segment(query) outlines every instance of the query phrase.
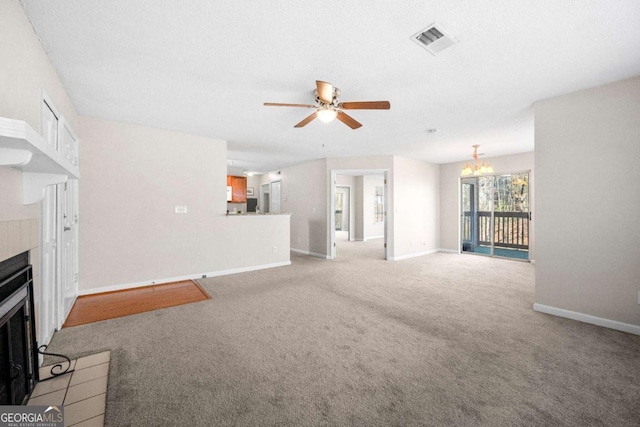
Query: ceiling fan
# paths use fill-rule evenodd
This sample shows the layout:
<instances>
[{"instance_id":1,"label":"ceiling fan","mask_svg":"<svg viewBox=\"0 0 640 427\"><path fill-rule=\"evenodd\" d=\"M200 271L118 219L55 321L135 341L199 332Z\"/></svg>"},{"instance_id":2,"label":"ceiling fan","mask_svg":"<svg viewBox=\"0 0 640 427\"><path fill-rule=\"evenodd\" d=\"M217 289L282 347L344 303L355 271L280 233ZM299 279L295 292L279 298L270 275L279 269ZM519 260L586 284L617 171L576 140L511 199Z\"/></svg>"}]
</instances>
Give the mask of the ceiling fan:
<instances>
[{"instance_id":1,"label":"ceiling fan","mask_svg":"<svg viewBox=\"0 0 640 427\"><path fill-rule=\"evenodd\" d=\"M340 89L327 82L317 80L314 92L316 105L306 104L272 103L264 103L264 106L277 106L307 108L313 108L317 110L293 127L299 128L303 127L316 118L326 123L330 122L336 118L348 126L352 129L357 129L363 125L342 110L373 109L382 109L386 110L390 109L390 105L389 101L371 101L349 102L340 102L339 98L341 93Z\"/></svg>"}]
</instances>

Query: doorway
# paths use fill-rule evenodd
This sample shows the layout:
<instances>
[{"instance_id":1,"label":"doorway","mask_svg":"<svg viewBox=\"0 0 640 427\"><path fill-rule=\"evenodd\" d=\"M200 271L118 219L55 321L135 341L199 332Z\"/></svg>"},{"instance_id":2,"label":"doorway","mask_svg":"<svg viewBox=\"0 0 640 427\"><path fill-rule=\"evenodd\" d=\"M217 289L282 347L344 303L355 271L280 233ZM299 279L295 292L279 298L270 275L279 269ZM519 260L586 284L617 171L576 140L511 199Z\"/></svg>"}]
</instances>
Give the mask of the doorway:
<instances>
[{"instance_id":1,"label":"doorway","mask_svg":"<svg viewBox=\"0 0 640 427\"><path fill-rule=\"evenodd\" d=\"M530 219L529 198L529 171L489 175L461 178L461 221L460 225L461 249L462 253L469 253L524 260L529 260L529 223Z\"/></svg>"},{"instance_id":2,"label":"doorway","mask_svg":"<svg viewBox=\"0 0 640 427\"><path fill-rule=\"evenodd\" d=\"M338 252L343 255L349 254L380 259L387 259L387 188L388 172L384 170L362 169L364 170L331 170L331 184L329 219L329 259L334 259L338 256ZM362 251L357 250L362 246Z\"/></svg>"},{"instance_id":3,"label":"doorway","mask_svg":"<svg viewBox=\"0 0 640 427\"><path fill-rule=\"evenodd\" d=\"M281 209L281 181L275 181L271 182L270 189L270 205L269 212L274 214L280 213Z\"/></svg>"},{"instance_id":4,"label":"doorway","mask_svg":"<svg viewBox=\"0 0 640 427\"><path fill-rule=\"evenodd\" d=\"M259 207L263 213L270 213L270 183L265 183L260 186L260 198Z\"/></svg>"}]
</instances>

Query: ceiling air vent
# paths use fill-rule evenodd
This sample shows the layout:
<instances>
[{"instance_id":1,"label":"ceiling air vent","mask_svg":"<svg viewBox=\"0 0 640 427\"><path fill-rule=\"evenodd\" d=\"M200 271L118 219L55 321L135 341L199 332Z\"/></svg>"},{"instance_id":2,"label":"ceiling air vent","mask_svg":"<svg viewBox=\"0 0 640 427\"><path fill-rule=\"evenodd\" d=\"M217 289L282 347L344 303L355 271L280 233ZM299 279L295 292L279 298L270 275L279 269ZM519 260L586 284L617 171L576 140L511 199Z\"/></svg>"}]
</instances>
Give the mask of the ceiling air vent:
<instances>
[{"instance_id":1,"label":"ceiling air vent","mask_svg":"<svg viewBox=\"0 0 640 427\"><path fill-rule=\"evenodd\" d=\"M438 25L434 23L412 36L412 40L432 54L436 55L445 49L457 43L457 41Z\"/></svg>"}]
</instances>

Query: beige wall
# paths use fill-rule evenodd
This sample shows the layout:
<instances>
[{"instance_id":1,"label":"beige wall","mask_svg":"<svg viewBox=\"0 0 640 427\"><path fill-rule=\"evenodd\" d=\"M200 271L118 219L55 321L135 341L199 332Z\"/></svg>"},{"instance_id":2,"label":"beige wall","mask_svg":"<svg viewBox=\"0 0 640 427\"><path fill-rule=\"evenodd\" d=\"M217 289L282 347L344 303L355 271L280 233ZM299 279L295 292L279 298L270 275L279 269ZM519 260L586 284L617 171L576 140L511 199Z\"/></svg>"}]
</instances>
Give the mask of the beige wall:
<instances>
[{"instance_id":1,"label":"beige wall","mask_svg":"<svg viewBox=\"0 0 640 427\"><path fill-rule=\"evenodd\" d=\"M281 194L282 198L281 207L282 212L292 213L291 222L291 248L297 251L322 257L326 256L327 221L326 164L326 159L318 160L282 169L280 174L270 181L281 180Z\"/></svg>"},{"instance_id":2,"label":"beige wall","mask_svg":"<svg viewBox=\"0 0 640 427\"><path fill-rule=\"evenodd\" d=\"M18 0L0 0L0 69L0 116L27 121L31 127L40 132L40 111L42 96L43 88L53 101L60 114L64 115L75 130L77 117L75 110L47 57L33 29Z\"/></svg>"},{"instance_id":3,"label":"beige wall","mask_svg":"<svg viewBox=\"0 0 640 427\"><path fill-rule=\"evenodd\" d=\"M360 181L360 186L358 180L359 177L350 175L344 175L338 174L336 177L336 185L349 187L349 205L348 209L349 219L349 236L350 240L362 240L362 210L361 206L362 190L361 179Z\"/></svg>"},{"instance_id":4,"label":"beige wall","mask_svg":"<svg viewBox=\"0 0 640 427\"><path fill-rule=\"evenodd\" d=\"M640 170L637 163L640 158L640 77L541 101L535 105L535 138L537 239L536 288L535 299L539 309L552 308L567 311L556 313L570 317L580 313L579 320L590 321L585 315L636 326L635 332L640 334L640 306L637 302L640 285L640 229L638 221Z\"/></svg>"},{"instance_id":5,"label":"beige wall","mask_svg":"<svg viewBox=\"0 0 640 427\"><path fill-rule=\"evenodd\" d=\"M365 240L376 238L384 238L384 222L374 222L374 207L375 191L377 186L381 186L384 187L384 175L366 175L362 177L362 210L363 240Z\"/></svg>"},{"instance_id":6,"label":"beige wall","mask_svg":"<svg viewBox=\"0 0 640 427\"><path fill-rule=\"evenodd\" d=\"M460 247L459 233L460 221L459 201L460 199L460 173L466 162L453 163L440 165L440 184L439 188L440 200L440 246L442 250L459 252ZM530 182L529 194L530 198L529 202L532 212L532 221L530 222L529 245L530 260L535 260L535 226L536 222L535 199L534 152L513 155L485 158L481 159L491 164L497 173L504 172L530 171L529 184Z\"/></svg>"},{"instance_id":7,"label":"beige wall","mask_svg":"<svg viewBox=\"0 0 640 427\"><path fill-rule=\"evenodd\" d=\"M353 158L327 158L284 169L281 172L283 201L283 210L292 213L292 233L291 247L296 250L326 257L331 253L330 212L331 183L332 173L338 171L357 171L368 170L387 171L387 200L388 204L387 231L389 238L387 242L387 254L390 259L399 259L437 251L439 240L438 218L439 214L438 190L439 186L439 166L422 161L392 156L374 156ZM364 213L366 201L362 199ZM365 178L362 178L363 189Z\"/></svg>"},{"instance_id":8,"label":"beige wall","mask_svg":"<svg viewBox=\"0 0 640 427\"><path fill-rule=\"evenodd\" d=\"M389 205L393 213L394 231L392 259L400 259L437 251L439 247L439 166L423 161L400 157L394 157L393 179L392 188L393 186L394 203Z\"/></svg>"},{"instance_id":9,"label":"beige wall","mask_svg":"<svg viewBox=\"0 0 640 427\"><path fill-rule=\"evenodd\" d=\"M356 176L354 179L355 197L353 197L354 222L355 228L355 232L352 236L353 240L360 241L364 240L364 219L363 215L364 205L364 196L363 192L364 180L364 176Z\"/></svg>"},{"instance_id":10,"label":"beige wall","mask_svg":"<svg viewBox=\"0 0 640 427\"><path fill-rule=\"evenodd\" d=\"M80 205L82 216L80 239L80 288L82 293L113 286L280 263L289 262L289 230L288 217L270 218L226 217L226 141L218 140L122 123L86 118L81 118L81 129L85 139L82 149ZM187 214L175 214L175 205L187 206Z\"/></svg>"}]
</instances>

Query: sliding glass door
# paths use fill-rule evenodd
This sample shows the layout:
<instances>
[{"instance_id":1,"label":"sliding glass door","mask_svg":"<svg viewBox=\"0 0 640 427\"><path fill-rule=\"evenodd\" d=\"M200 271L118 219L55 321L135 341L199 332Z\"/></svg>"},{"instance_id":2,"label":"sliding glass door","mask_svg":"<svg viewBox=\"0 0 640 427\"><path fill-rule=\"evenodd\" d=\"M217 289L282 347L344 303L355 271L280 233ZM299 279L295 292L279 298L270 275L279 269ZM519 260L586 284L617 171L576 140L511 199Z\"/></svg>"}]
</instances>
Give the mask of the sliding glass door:
<instances>
[{"instance_id":1,"label":"sliding glass door","mask_svg":"<svg viewBox=\"0 0 640 427\"><path fill-rule=\"evenodd\" d=\"M468 177L461 179L461 252L528 260L529 258L529 172L524 172Z\"/></svg>"}]
</instances>

